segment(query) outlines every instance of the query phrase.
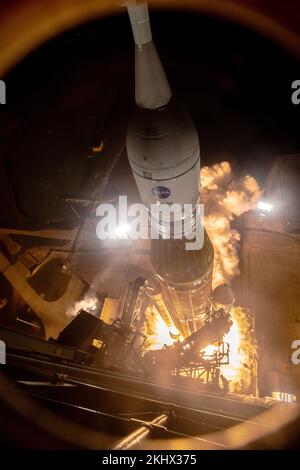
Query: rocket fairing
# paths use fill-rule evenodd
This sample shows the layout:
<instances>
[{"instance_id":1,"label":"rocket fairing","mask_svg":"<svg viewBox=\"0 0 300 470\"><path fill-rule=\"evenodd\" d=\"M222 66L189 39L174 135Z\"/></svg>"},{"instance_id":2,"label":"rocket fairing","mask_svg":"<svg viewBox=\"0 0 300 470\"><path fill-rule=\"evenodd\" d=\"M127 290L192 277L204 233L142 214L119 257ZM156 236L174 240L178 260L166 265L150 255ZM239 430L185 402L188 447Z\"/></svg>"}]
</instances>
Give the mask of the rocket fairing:
<instances>
[{"instance_id":1,"label":"rocket fairing","mask_svg":"<svg viewBox=\"0 0 300 470\"><path fill-rule=\"evenodd\" d=\"M213 256L213 247L206 232L202 249L190 251L185 249L185 228L195 229L196 220L194 216L196 207L200 200L200 149L197 131L192 120L188 114L174 98L168 81L152 39L147 2L128 1L127 6L135 43L135 92L136 110L129 124L127 135L127 149L128 159L143 203L150 212L151 205L178 204L183 208L184 204L189 204L193 208L192 215L185 215L183 210L171 220L178 227L185 227L182 231L182 239L166 239L164 222L159 219L150 218L152 226L162 237L151 241L151 260L166 304L172 306L169 313L177 329L185 336L197 330L202 324L205 311L211 291Z\"/></svg>"}]
</instances>

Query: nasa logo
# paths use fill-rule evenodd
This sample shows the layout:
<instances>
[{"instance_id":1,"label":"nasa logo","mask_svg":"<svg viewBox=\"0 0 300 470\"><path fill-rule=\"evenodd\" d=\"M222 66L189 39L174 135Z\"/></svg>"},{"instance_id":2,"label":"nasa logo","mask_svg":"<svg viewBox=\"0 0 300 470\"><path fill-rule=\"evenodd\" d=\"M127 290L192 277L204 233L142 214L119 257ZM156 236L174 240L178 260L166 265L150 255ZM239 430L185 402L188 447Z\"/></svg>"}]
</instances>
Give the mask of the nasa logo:
<instances>
[{"instance_id":1,"label":"nasa logo","mask_svg":"<svg viewBox=\"0 0 300 470\"><path fill-rule=\"evenodd\" d=\"M158 186L153 188L152 189L152 194L157 197L161 199L165 199L169 197L171 193L170 189L166 187L162 186Z\"/></svg>"}]
</instances>

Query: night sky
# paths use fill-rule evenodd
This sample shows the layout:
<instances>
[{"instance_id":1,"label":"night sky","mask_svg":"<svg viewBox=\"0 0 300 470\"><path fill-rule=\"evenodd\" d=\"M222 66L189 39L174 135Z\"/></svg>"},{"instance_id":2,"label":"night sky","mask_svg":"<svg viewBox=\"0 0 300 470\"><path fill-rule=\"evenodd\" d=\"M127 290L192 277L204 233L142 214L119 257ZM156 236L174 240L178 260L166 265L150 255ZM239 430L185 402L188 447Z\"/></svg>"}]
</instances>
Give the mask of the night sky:
<instances>
[{"instance_id":1,"label":"night sky","mask_svg":"<svg viewBox=\"0 0 300 470\"><path fill-rule=\"evenodd\" d=\"M0 129L12 129L2 137L0 174L2 193L0 212L1 225L33 228L74 226L76 219L64 202L65 196L92 198L105 173L105 160L120 152L124 144L127 124L134 102L134 67L133 42L128 17L124 15L88 24L66 33L44 45L27 58L5 77L7 88L7 104L1 116ZM279 154L295 153L300 150L299 118L300 108L291 104L291 82L297 79L298 61L276 45L252 32L234 24L217 19L187 13L151 12L153 36L174 93L190 112L199 131L202 165L214 163L226 159L230 161L237 172L250 172L262 182L275 156ZM104 151L98 159L90 158L92 145L98 145L104 141ZM131 177L124 150L119 164Z\"/></svg>"}]
</instances>

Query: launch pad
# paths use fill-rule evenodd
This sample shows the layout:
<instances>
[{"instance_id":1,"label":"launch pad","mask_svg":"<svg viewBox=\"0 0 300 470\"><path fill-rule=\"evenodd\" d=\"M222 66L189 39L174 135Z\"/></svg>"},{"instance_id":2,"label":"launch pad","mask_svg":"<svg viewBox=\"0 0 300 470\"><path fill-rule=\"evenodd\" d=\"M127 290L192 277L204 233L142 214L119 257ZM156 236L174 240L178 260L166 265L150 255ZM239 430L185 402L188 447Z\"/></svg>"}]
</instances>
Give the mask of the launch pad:
<instances>
[{"instance_id":1,"label":"launch pad","mask_svg":"<svg viewBox=\"0 0 300 470\"><path fill-rule=\"evenodd\" d=\"M72 419L72 426L81 425L81 438L84 431L88 442L89 431L83 427L96 428L99 433L103 432L101 443L102 448L130 449L144 444L145 439L157 439L184 438L189 437L195 440L194 445L200 448L225 449L228 445L221 436L216 437L208 434L222 431L241 423L251 421L253 432L260 422L255 423L255 416L269 408L269 402L256 399L250 400L245 397L231 394L226 396L201 391L190 384L188 388L179 383L176 385L171 382L162 384L143 378L132 377L128 375L65 361L58 364L57 360L42 354L18 354L9 352L7 358L12 377L16 380L17 388L9 381L1 381L0 396L12 414L16 403L36 411L23 415L23 419L30 427L32 420L39 429L40 441L47 439L49 445L50 424L46 415L43 423L35 418L41 415L41 406L65 419ZM68 437L74 437L74 432L69 436L65 436L65 441L57 436L52 444L64 448L68 443ZM81 439L80 443L72 440L72 449L86 445ZM5 400L9 392L10 402ZM130 437L133 432L135 437Z\"/></svg>"}]
</instances>

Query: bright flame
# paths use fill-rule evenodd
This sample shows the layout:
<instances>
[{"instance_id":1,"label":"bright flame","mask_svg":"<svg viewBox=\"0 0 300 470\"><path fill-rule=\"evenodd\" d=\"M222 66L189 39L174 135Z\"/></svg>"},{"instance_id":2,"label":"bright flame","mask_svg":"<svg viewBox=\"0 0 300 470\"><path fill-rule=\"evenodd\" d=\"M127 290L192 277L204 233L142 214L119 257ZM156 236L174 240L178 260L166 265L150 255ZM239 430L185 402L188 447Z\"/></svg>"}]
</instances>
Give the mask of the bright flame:
<instances>
[{"instance_id":1,"label":"bright flame","mask_svg":"<svg viewBox=\"0 0 300 470\"><path fill-rule=\"evenodd\" d=\"M221 375L229 381L229 390L232 392L236 392L247 391L251 385L252 377L256 375L256 369L257 351L256 342L253 334L253 330L248 318L247 311L241 307L234 307L231 311L231 318L233 323L228 333L223 337L223 341L229 344L230 363L222 365L220 369ZM208 345L203 351L205 355L210 356L217 350L217 345Z\"/></svg>"},{"instance_id":2,"label":"bright flame","mask_svg":"<svg viewBox=\"0 0 300 470\"><path fill-rule=\"evenodd\" d=\"M218 351L218 346L214 345L211 345L207 346L204 350L204 355L207 356L211 356L216 352Z\"/></svg>"},{"instance_id":3,"label":"bright flame","mask_svg":"<svg viewBox=\"0 0 300 470\"><path fill-rule=\"evenodd\" d=\"M201 199L205 206L205 215L204 220L206 229L213 244L215 253L213 279L213 288L224 283L230 284L233 278L239 274L239 267L238 246L240 239L239 231L231 228L231 223L235 218L256 207L261 195L261 191L258 184L254 178L248 175L234 181L231 168L229 162L223 162L209 167L202 168L201 173L202 194ZM247 310L240 307L235 307L231 309L232 326L223 339L230 347L230 365L221 365L221 373L229 382L229 390L236 392L245 391L250 384L252 375L256 373L256 363L257 349L251 325L248 318ZM167 327L159 315L154 312L147 319L147 326L153 334L149 338L149 349L160 349L165 345L170 345L174 343ZM204 351L207 356L211 355L216 351L217 345L209 345Z\"/></svg>"},{"instance_id":4,"label":"bright flame","mask_svg":"<svg viewBox=\"0 0 300 470\"><path fill-rule=\"evenodd\" d=\"M144 327L146 334L147 342L145 345L145 349L157 350L161 349L165 346L170 346L175 343L174 337L171 336L173 332L169 330L165 322L158 313L156 309L151 306L149 306L146 311L146 321Z\"/></svg>"},{"instance_id":5,"label":"bright flame","mask_svg":"<svg viewBox=\"0 0 300 470\"><path fill-rule=\"evenodd\" d=\"M215 254L213 280L213 288L224 283L230 284L233 278L239 274L239 265L238 246L240 239L239 231L231 228L231 223L233 219L254 208L261 196L261 191L258 184L254 178L248 175L237 180L233 179L231 168L229 162L223 162L209 167L205 167L201 170L202 198L206 206L205 225L207 231L214 246ZM253 335L252 328L247 317L247 311L240 307L234 307L231 311L231 318L233 322L229 332L224 336L223 341L229 343L230 364L221 366L221 374L230 382L229 387L230 391L238 392L247 389L251 383L251 375L255 373L257 350ZM209 354L211 344L204 351Z\"/></svg>"},{"instance_id":6,"label":"bright flame","mask_svg":"<svg viewBox=\"0 0 300 470\"><path fill-rule=\"evenodd\" d=\"M221 372L224 377L230 381L229 389L233 392L240 392L242 389L247 390L251 384L252 376L257 374L256 373L257 347L253 332L253 326L248 318L247 311L241 307L234 307L231 312L233 324L229 332L224 337L224 342L227 342L230 346L230 364L221 367Z\"/></svg>"}]
</instances>

